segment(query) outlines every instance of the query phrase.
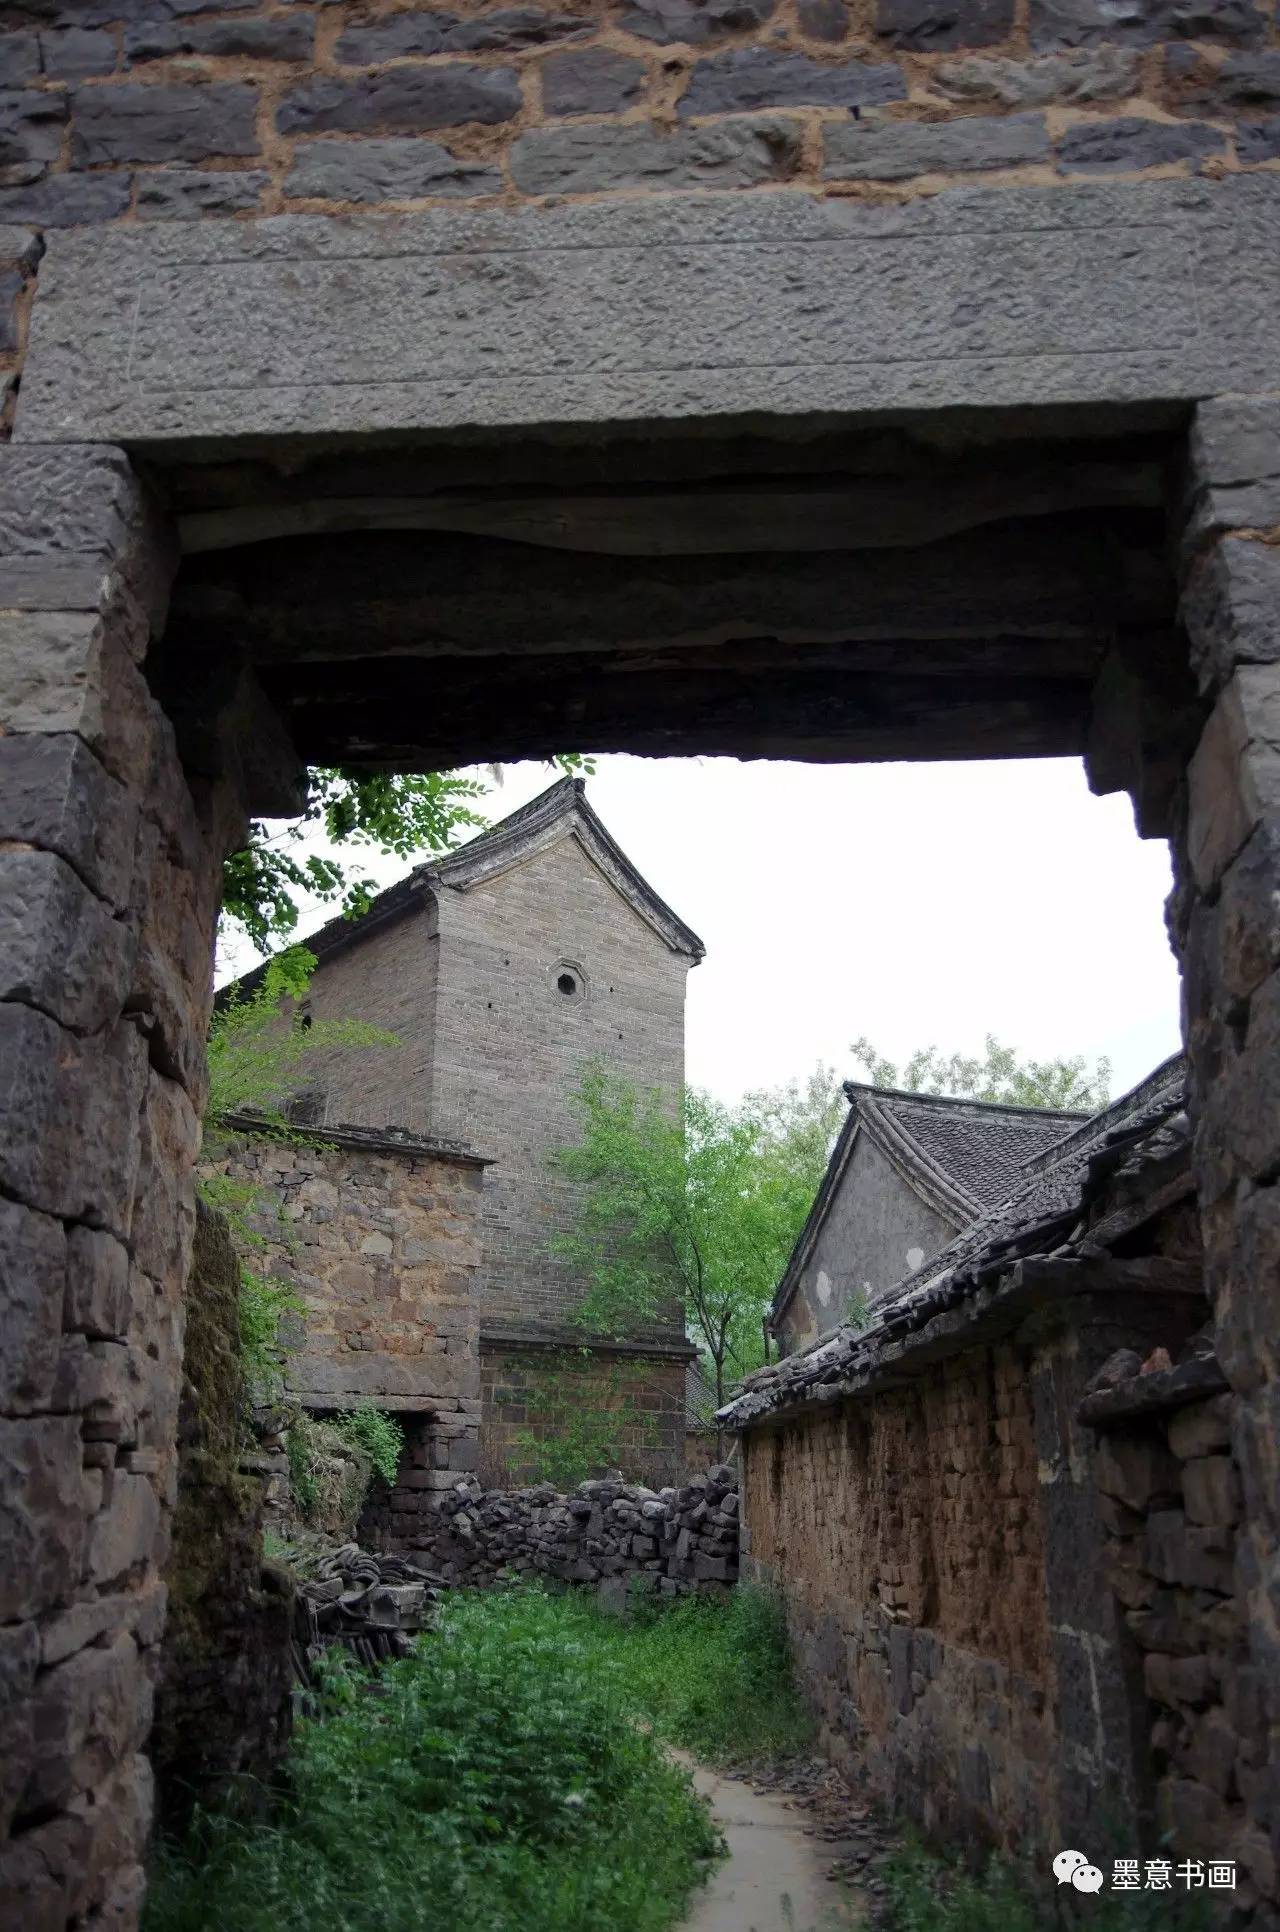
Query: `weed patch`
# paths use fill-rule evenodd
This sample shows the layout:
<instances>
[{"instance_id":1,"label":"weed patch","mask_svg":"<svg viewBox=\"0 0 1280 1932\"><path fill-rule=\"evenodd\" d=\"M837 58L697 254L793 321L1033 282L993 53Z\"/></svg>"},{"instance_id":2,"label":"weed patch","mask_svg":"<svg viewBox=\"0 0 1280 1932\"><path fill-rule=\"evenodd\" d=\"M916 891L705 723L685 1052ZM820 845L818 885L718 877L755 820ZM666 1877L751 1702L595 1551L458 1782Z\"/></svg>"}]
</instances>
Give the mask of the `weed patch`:
<instances>
[{"instance_id":1,"label":"weed patch","mask_svg":"<svg viewBox=\"0 0 1280 1932\"><path fill-rule=\"evenodd\" d=\"M978 1875L949 1864L914 1845L891 1860L886 1868L888 1908L885 1932L1051 1932L1062 1923L1056 1909L1056 1881L1047 1873L1043 1889L1035 1892L1024 1877L993 1858ZM1164 1892L1128 1894L1104 1892L1088 1899L1088 1932L1203 1932L1209 1923L1203 1898Z\"/></svg>"},{"instance_id":2,"label":"weed patch","mask_svg":"<svg viewBox=\"0 0 1280 1932\"><path fill-rule=\"evenodd\" d=\"M590 1605L524 1590L454 1599L415 1655L372 1678L341 1668L330 1677L318 1716L299 1723L277 1812L266 1822L202 1813L182 1843L161 1848L154 1863L145 1924L148 1932L207 1932L212 1905L222 1932L417 1932L436 1924L458 1932L669 1932L718 1841L705 1809L655 1737L637 1722L637 1681L619 1662L620 1637Z\"/></svg>"}]
</instances>

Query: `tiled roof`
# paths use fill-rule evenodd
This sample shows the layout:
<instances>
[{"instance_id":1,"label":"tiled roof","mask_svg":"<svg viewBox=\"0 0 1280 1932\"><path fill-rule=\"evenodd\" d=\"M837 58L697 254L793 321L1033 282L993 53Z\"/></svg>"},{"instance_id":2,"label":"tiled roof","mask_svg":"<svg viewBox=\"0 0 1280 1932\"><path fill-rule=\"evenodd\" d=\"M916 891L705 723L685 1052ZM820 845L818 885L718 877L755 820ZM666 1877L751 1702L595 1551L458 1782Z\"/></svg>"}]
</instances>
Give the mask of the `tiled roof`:
<instances>
[{"instance_id":1,"label":"tiled roof","mask_svg":"<svg viewBox=\"0 0 1280 1932\"><path fill-rule=\"evenodd\" d=\"M884 1352L942 1315L960 1310L987 1285L1025 1259L1071 1253L1071 1241L1082 1234L1086 1210L1104 1185L1122 1191L1127 1177L1167 1163L1185 1168L1190 1132L1185 1113L1185 1062L1176 1055L1130 1092L1029 1159L1007 1199L983 1213L947 1247L879 1299L865 1326L846 1324L808 1348L746 1378L742 1393L721 1412L732 1427L748 1427L780 1410L840 1397L873 1372Z\"/></svg>"},{"instance_id":2,"label":"tiled roof","mask_svg":"<svg viewBox=\"0 0 1280 1932\"><path fill-rule=\"evenodd\" d=\"M1089 1117L1082 1112L1040 1109L883 1088L847 1081L843 1089L851 1104L813 1204L775 1294L771 1313L776 1322L791 1298L816 1237L834 1201L859 1134L864 1131L919 1196L957 1230L965 1226L987 1208L1007 1199L1028 1159L1052 1145Z\"/></svg>"},{"instance_id":3,"label":"tiled roof","mask_svg":"<svg viewBox=\"0 0 1280 1932\"><path fill-rule=\"evenodd\" d=\"M1052 1145L1089 1116L1079 1110L1053 1110L885 1089L849 1082L844 1089L854 1110L898 1164L906 1164L925 1186L941 1184L951 1194L966 1220L1006 1199L1027 1160Z\"/></svg>"},{"instance_id":4,"label":"tiled roof","mask_svg":"<svg viewBox=\"0 0 1280 1932\"><path fill-rule=\"evenodd\" d=\"M424 899L441 884L463 891L501 872L556 835L565 819L575 819L575 831L584 850L633 908L674 951L687 953L696 965L705 955L704 943L667 905L635 868L589 804L584 779L566 777L455 851L435 857L377 896L364 914L354 920L338 916L301 941L318 959L359 938ZM266 969L265 965L244 976L239 985L246 991L256 986Z\"/></svg>"}]
</instances>

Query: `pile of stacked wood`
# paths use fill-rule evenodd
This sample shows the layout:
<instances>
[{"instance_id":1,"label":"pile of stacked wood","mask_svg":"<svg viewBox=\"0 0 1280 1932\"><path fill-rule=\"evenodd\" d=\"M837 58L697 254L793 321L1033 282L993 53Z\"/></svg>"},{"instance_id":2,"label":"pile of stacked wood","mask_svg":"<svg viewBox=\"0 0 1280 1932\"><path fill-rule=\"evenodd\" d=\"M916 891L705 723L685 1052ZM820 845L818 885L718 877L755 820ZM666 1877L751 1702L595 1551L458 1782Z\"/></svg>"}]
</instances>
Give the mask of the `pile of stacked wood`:
<instances>
[{"instance_id":1,"label":"pile of stacked wood","mask_svg":"<svg viewBox=\"0 0 1280 1932\"><path fill-rule=\"evenodd\" d=\"M310 1682L314 1663L335 1645L344 1648L360 1663L370 1665L408 1655L417 1635L434 1624L435 1610L445 1579L400 1555L377 1555L349 1542L320 1556L297 1586L294 1615L294 1668L300 1681Z\"/></svg>"}]
</instances>

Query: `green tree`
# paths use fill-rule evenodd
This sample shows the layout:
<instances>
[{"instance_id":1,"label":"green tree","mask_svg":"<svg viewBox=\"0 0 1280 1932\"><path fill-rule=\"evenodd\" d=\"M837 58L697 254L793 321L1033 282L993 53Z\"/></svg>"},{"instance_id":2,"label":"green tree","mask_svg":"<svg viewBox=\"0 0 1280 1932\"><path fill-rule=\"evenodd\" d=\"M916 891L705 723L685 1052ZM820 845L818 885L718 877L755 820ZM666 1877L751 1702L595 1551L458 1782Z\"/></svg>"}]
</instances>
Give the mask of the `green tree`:
<instances>
[{"instance_id":1,"label":"green tree","mask_svg":"<svg viewBox=\"0 0 1280 1932\"><path fill-rule=\"evenodd\" d=\"M314 767L309 774L309 802L300 817L273 831L262 821L252 822L246 847L228 857L223 870L223 916L246 933L260 953L293 934L299 921L298 894L339 906L344 916L357 917L371 904L376 882L351 865L299 849L309 834L320 829L331 843L406 859L424 851L443 852L455 846L462 831L487 823L473 806L489 789L481 778L457 772L418 774L354 773ZM565 773L591 772L594 762L579 754L564 754L550 762Z\"/></svg>"},{"instance_id":2,"label":"green tree","mask_svg":"<svg viewBox=\"0 0 1280 1932\"><path fill-rule=\"evenodd\" d=\"M624 1339L669 1318L674 1304L681 1303L687 1331L709 1364L719 1408L725 1400L726 1380L758 1366L764 1355L763 1317L809 1207L826 1158L831 1112L828 1096L819 1105L798 1087L773 1095L754 1095L732 1109L697 1089L684 1089L675 1108L655 1090L646 1092L592 1067L574 1097L583 1139L558 1155L559 1170L581 1184L577 1227L556 1249L583 1269L590 1283L576 1319L594 1332Z\"/></svg>"},{"instance_id":3,"label":"green tree","mask_svg":"<svg viewBox=\"0 0 1280 1932\"><path fill-rule=\"evenodd\" d=\"M1002 1044L994 1034L987 1034L982 1056L943 1055L935 1045L915 1050L904 1064L888 1060L865 1035L854 1042L850 1051L867 1069L872 1084L881 1087L1048 1109L1094 1112L1105 1106L1110 1098L1111 1062L1101 1056L1090 1065L1083 1055L1040 1061L1020 1058L1015 1048Z\"/></svg>"}]
</instances>

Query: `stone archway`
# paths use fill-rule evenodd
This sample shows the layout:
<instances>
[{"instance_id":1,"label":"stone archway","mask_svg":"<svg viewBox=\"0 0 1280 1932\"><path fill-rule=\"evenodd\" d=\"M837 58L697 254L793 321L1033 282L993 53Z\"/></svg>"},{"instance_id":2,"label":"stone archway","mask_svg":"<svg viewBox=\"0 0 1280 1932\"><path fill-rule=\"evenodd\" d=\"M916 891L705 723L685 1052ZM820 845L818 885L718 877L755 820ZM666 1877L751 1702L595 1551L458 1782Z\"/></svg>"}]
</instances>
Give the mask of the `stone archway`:
<instances>
[{"instance_id":1,"label":"stone archway","mask_svg":"<svg viewBox=\"0 0 1280 1932\"><path fill-rule=\"evenodd\" d=\"M1183 966L1205 1242L1248 1493L1254 1657L1260 1692L1278 1684L1277 1105L1280 519L1275 193L1253 180L1057 192L1052 229L1029 190L962 195L891 211L770 198L748 210L687 202L354 223L335 252L332 224L212 225L56 241L42 274L14 444L0 451L6 901L0 1151L10 1328L2 1438L7 1542L5 1793L21 1814L4 1881L56 1912L124 1926L136 1908L147 1817L148 1661L159 1633L185 1271L220 862L250 813L289 810L306 760L416 766L585 746L823 757L1088 754L1098 788L1129 790L1144 833L1173 836L1178 881L1170 921ZM1100 248L1110 276L1104 309L1078 294ZM334 356L356 341L365 375L332 382ZM371 324L353 258L386 296ZM490 305L482 338L468 290L479 280Z\"/></svg>"}]
</instances>

